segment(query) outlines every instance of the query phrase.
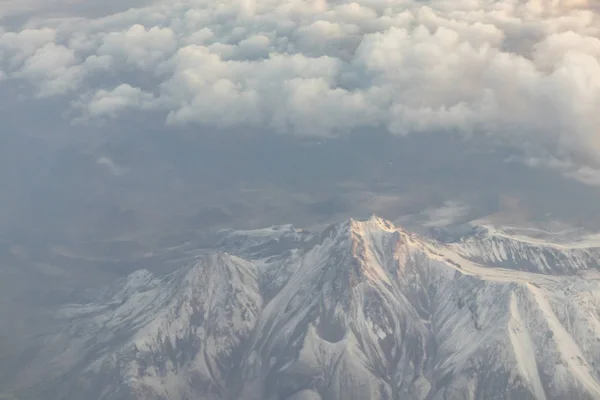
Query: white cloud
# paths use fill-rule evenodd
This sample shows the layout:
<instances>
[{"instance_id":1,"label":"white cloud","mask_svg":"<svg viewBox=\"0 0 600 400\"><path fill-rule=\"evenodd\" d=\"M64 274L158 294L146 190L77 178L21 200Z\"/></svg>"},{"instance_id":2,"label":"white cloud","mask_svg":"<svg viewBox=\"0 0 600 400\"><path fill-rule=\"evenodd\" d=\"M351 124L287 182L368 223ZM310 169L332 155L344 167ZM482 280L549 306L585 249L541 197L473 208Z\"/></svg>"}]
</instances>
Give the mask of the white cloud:
<instances>
[{"instance_id":1,"label":"white cloud","mask_svg":"<svg viewBox=\"0 0 600 400\"><path fill-rule=\"evenodd\" d=\"M139 24L135 24L122 32L112 32L103 37L102 43L97 50L96 54L102 56L107 56L118 59L119 65L126 67L131 67L143 71L153 71L159 63L170 57L175 50L177 43L175 35L171 29L155 26L148 29Z\"/></svg>"},{"instance_id":2,"label":"white cloud","mask_svg":"<svg viewBox=\"0 0 600 400\"><path fill-rule=\"evenodd\" d=\"M354 3L319 0L242 0L223 3L211 0L183 0L176 2L163 2L97 19L76 18L38 22L16 32L0 32L0 69L7 79L23 79L33 84L38 96L74 96L72 103L84 118L107 118L138 109L164 112L165 124L200 124L223 128L260 128L298 135L336 135L362 128L385 129L400 135L422 132L461 132L466 135L484 135L532 150L539 148L561 158L576 159L583 163L600 163L600 58L600 9L589 0L395 0L358 0Z\"/></svg>"},{"instance_id":3,"label":"white cloud","mask_svg":"<svg viewBox=\"0 0 600 400\"><path fill-rule=\"evenodd\" d=\"M45 97L60 94L75 89L79 85L84 73L83 66L77 58L73 50L67 47L53 43L48 43L42 47L38 48L30 57L26 58L21 68L15 75L16 76L30 81L39 87L38 96Z\"/></svg>"},{"instance_id":4,"label":"white cloud","mask_svg":"<svg viewBox=\"0 0 600 400\"><path fill-rule=\"evenodd\" d=\"M78 105L83 112L83 120L91 118L114 118L122 111L133 108L138 109L148 109L152 108L154 98L152 94L144 92L140 88L131 86L127 84L122 84L111 90L100 89L90 96L82 98Z\"/></svg>"},{"instance_id":5,"label":"white cloud","mask_svg":"<svg viewBox=\"0 0 600 400\"><path fill-rule=\"evenodd\" d=\"M103 166L112 174L116 176L122 175L124 171L125 170L118 165L113 161L113 160L106 156L100 156L96 161L97 164Z\"/></svg>"}]
</instances>

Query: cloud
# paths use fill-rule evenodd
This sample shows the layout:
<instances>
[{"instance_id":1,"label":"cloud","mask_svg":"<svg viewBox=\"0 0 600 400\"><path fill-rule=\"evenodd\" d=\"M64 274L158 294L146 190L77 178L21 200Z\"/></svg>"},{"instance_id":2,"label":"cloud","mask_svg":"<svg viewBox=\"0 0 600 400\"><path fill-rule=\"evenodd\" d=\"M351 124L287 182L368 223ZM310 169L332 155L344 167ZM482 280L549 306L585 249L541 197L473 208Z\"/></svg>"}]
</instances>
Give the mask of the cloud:
<instances>
[{"instance_id":1,"label":"cloud","mask_svg":"<svg viewBox=\"0 0 600 400\"><path fill-rule=\"evenodd\" d=\"M97 164L105 167L112 174L116 176L122 175L124 171L120 166L116 164L113 160L106 156L100 156L96 161Z\"/></svg>"},{"instance_id":2,"label":"cloud","mask_svg":"<svg viewBox=\"0 0 600 400\"><path fill-rule=\"evenodd\" d=\"M466 216L469 210L469 206L460 202L452 201L448 201L438 208L430 208L423 211L422 214L426 219L426 223L425 221L422 226L435 228L444 227L449 225Z\"/></svg>"},{"instance_id":3,"label":"cloud","mask_svg":"<svg viewBox=\"0 0 600 400\"><path fill-rule=\"evenodd\" d=\"M77 17L36 21L12 32L0 30L0 82L18 79L32 86L32 96L68 98L78 121L118 117L134 111L147 110L164 115L165 125L200 125L226 129L254 129L304 136L334 136L356 131L387 130L398 136L423 132L458 133L468 137L476 136L522 148L529 152L540 151L583 164L600 164L600 57L600 11L594 2L583 0L435 0L359 1L281 0L217 2L212 0L181 0L177 2L163 2L97 18Z\"/></svg>"},{"instance_id":4,"label":"cloud","mask_svg":"<svg viewBox=\"0 0 600 400\"><path fill-rule=\"evenodd\" d=\"M82 112L82 116L75 121L80 122L85 122L89 119L110 118L114 118L119 113L129 108L142 109L148 109L152 107L154 99L152 94L144 92L139 88L131 86L127 84L122 84L111 90L100 89L88 97L84 96L80 101L78 105Z\"/></svg>"}]
</instances>

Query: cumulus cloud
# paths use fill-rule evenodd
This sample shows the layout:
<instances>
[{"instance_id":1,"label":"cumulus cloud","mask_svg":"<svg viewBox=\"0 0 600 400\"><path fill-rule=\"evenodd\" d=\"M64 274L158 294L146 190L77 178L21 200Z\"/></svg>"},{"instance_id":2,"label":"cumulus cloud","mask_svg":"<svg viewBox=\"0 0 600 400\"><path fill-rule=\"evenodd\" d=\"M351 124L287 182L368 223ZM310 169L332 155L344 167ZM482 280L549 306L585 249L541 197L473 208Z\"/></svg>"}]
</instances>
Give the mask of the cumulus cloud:
<instances>
[{"instance_id":1,"label":"cumulus cloud","mask_svg":"<svg viewBox=\"0 0 600 400\"><path fill-rule=\"evenodd\" d=\"M144 92L139 88L131 86L127 84L122 84L111 90L107 90L101 89L89 96L84 96L78 103L74 103L74 106L78 106L82 111L81 117L77 118L76 121L81 122L85 122L90 118L114 118L118 113L131 108L138 109L147 109L152 108L154 98L152 94Z\"/></svg>"},{"instance_id":2,"label":"cumulus cloud","mask_svg":"<svg viewBox=\"0 0 600 400\"><path fill-rule=\"evenodd\" d=\"M31 23L17 31L0 31L0 78L26 81L33 89L32 96L67 96L79 121L97 118L114 118L132 111L145 110L164 114L165 125L200 124L217 128L253 128L305 136L335 136L359 130L383 129L400 136L422 132L457 133L488 138L534 151L539 148L557 158L576 159L583 164L600 164L600 10L595 2L584 0L359 0L353 2L330 0L239 0L228 2L208 0L181 0L177 2L162 2L99 18L64 18Z\"/></svg>"}]
</instances>

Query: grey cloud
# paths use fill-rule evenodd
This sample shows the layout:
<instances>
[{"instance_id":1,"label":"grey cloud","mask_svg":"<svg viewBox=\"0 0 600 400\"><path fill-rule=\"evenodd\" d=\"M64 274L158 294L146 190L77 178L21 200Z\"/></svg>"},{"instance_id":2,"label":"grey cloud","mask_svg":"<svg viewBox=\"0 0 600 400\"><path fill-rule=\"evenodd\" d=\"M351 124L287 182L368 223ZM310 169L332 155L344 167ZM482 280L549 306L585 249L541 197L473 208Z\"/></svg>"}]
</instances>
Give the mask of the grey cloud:
<instances>
[{"instance_id":1,"label":"grey cloud","mask_svg":"<svg viewBox=\"0 0 600 400\"><path fill-rule=\"evenodd\" d=\"M600 13L591 0L547 1L486 1L410 0L394 2L363 0L352 3L340 2L285 0L225 2L192 0L160 3L98 18L66 18L30 23L27 28L0 34L0 75L6 80L24 80L34 85L36 96L68 96L77 121L114 117L137 109L163 113L166 125L198 124L220 128L253 128L305 136L328 136L368 129L385 129L399 135L423 132L459 132L466 136L485 136L535 152L550 152L553 157L584 165L600 163ZM125 78L142 75L143 85Z\"/></svg>"}]
</instances>

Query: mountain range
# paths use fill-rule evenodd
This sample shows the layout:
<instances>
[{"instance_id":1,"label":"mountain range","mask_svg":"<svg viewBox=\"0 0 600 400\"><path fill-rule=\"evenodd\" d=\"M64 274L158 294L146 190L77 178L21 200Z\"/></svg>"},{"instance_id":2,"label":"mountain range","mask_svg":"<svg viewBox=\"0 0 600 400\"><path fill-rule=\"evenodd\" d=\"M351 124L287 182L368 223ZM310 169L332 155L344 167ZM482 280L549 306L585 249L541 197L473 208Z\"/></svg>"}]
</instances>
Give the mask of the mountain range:
<instances>
[{"instance_id":1,"label":"mountain range","mask_svg":"<svg viewBox=\"0 0 600 400\"><path fill-rule=\"evenodd\" d=\"M182 245L177 267L163 274L142 269L107 286L73 292L68 303L58 305L53 315L62 328L40 338L41 344L14 384L17 399L122 400L387 400L600 399L600 236L475 225L459 231L422 235L375 216L365 220L351 220L329 226L320 232L303 231L287 225L247 231L223 230L200 242Z\"/></svg>"}]
</instances>

